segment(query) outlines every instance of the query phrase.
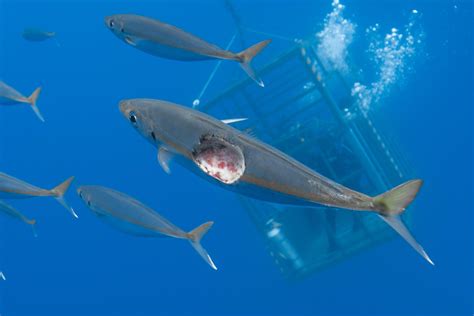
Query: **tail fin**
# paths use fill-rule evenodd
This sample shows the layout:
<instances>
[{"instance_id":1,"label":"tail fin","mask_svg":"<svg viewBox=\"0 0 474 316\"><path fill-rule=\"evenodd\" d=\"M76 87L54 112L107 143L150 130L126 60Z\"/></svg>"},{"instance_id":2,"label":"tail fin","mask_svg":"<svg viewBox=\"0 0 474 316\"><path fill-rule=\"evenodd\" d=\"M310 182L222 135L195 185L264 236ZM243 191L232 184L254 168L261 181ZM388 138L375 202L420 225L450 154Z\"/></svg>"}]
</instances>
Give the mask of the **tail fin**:
<instances>
[{"instance_id":1,"label":"tail fin","mask_svg":"<svg viewBox=\"0 0 474 316\"><path fill-rule=\"evenodd\" d=\"M408 181L378 196L374 197L373 202L376 209L381 215L388 216L398 215L402 213L406 208L415 198L423 182L423 181L418 179L414 180Z\"/></svg>"},{"instance_id":2,"label":"tail fin","mask_svg":"<svg viewBox=\"0 0 474 316\"><path fill-rule=\"evenodd\" d=\"M212 226L215 223L211 221L203 224L194 229L188 233L188 238L191 244L194 248L205 261L215 270L217 270L217 268L211 258L207 252L202 246L200 242L203 237Z\"/></svg>"},{"instance_id":3,"label":"tail fin","mask_svg":"<svg viewBox=\"0 0 474 316\"><path fill-rule=\"evenodd\" d=\"M57 47L61 47L61 43L59 41L56 36L56 33L55 32L51 32L50 35L51 39L52 37Z\"/></svg>"},{"instance_id":4,"label":"tail fin","mask_svg":"<svg viewBox=\"0 0 474 316\"><path fill-rule=\"evenodd\" d=\"M250 78L252 78L256 83L262 87L264 87L264 83L258 76L252 67L251 64L252 59L263 49L272 41L270 40L266 40L256 44L237 54L240 61L240 65Z\"/></svg>"},{"instance_id":5,"label":"tail fin","mask_svg":"<svg viewBox=\"0 0 474 316\"><path fill-rule=\"evenodd\" d=\"M54 195L55 199L64 207L76 218L78 218L77 214L74 212L73 208L69 206L64 198L64 196L71 184L74 179L74 177L72 176L59 185L53 189L51 190Z\"/></svg>"},{"instance_id":6,"label":"tail fin","mask_svg":"<svg viewBox=\"0 0 474 316\"><path fill-rule=\"evenodd\" d=\"M36 229L35 228L36 220L34 219L26 219L26 223L30 225L31 225L33 231L34 237L37 237Z\"/></svg>"},{"instance_id":7,"label":"tail fin","mask_svg":"<svg viewBox=\"0 0 474 316\"><path fill-rule=\"evenodd\" d=\"M434 265L434 263L420 244L416 240L411 234L399 216L388 216L378 215L390 226L408 242L420 255L432 265Z\"/></svg>"},{"instance_id":8,"label":"tail fin","mask_svg":"<svg viewBox=\"0 0 474 316\"><path fill-rule=\"evenodd\" d=\"M399 216L408 206L414 199L419 191L424 181L417 179L419 180L412 180L404 183L374 198L373 201L375 209L378 211L380 217L399 234L426 260L431 264L435 265L422 247L411 234Z\"/></svg>"},{"instance_id":9,"label":"tail fin","mask_svg":"<svg viewBox=\"0 0 474 316\"><path fill-rule=\"evenodd\" d=\"M39 119L43 122L45 121L37 106L36 105L37 99L40 93L42 88L40 87L36 89L27 99L31 106L33 110Z\"/></svg>"}]
</instances>

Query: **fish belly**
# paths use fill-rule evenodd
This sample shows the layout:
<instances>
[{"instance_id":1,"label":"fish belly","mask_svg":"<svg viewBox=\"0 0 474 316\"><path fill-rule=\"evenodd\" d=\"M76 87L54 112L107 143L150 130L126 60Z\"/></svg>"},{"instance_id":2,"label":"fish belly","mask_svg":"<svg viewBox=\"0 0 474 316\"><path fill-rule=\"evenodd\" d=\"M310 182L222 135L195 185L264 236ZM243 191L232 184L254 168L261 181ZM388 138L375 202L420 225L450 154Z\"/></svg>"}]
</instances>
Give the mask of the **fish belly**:
<instances>
[{"instance_id":1,"label":"fish belly","mask_svg":"<svg viewBox=\"0 0 474 316\"><path fill-rule=\"evenodd\" d=\"M314 206L314 202L307 201L296 197L271 190L255 185L241 181L231 184L225 184L208 175L204 172L192 161L183 157L176 157L175 162L199 177L213 184L215 184L222 188L244 196L263 201L274 203L298 206Z\"/></svg>"},{"instance_id":2,"label":"fish belly","mask_svg":"<svg viewBox=\"0 0 474 316\"><path fill-rule=\"evenodd\" d=\"M135 47L147 53L160 57L168 59L184 61L192 61L207 60L216 59L216 58L204 55L199 54L191 51L170 46L159 44L155 42L144 40L139 40L135 43Z\"/></svg>"},{"instance_id":3,"label":"fish belly","mask_svg":"<svg viewBox=\"0 0 474 316\"><path fill-rule=\"evenodd\" d=\"M154 231L135 225L119 219L112 216L96 213L96 215L101 221L115 229L124 233L140 237L153 237L158 238L163 237L167 237L166 235L160 234Z\"/></svg>"}]
</instances>

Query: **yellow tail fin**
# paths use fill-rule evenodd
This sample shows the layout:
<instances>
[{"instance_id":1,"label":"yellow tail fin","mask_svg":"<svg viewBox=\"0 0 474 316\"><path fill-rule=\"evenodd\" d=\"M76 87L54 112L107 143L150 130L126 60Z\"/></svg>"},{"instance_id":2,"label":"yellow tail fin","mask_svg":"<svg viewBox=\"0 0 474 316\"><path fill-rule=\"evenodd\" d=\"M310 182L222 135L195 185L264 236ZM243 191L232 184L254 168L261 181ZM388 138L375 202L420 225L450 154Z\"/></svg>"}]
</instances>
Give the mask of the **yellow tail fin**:
<instances>
[{"instance_id":1,"label":"yellow tail fin","mask_svg":"<svg viewBox=\"0 0 474 316\"><path fill-rule=\"evenodd\" d=\"M36 104L38 98L42 88L40 87L36 89L27 99L31 106L33 110L39 119L43 122L45 121Z\"/></svg>"},{"instance_id":2,"label":"yellow tail fin","mask_svg":"<svg viewBox=\"0 0 474 316\"><path fill-rule=\"evenodd\" d=\"M420 244L416 240L405 225L399 215L405 211L405 210L412 202L418 193L423 183L422 180L417 179L406 182L380 195L373 198L373 204L380 217L390 226L426 260L431 264L434 265L434 263Z\"/></svg>"},{"instance_id":3,"label":"yellow tail fin","mask_svg":"<svg viewBox=\"0 0 474 316\"><path fill-rule=\"evenodd\" d=\"M68 205L64 197L65 194L74 179L74 175L57 186L53 189L50 191L53 193L56 200L74 216L72 217L78 218L78 215L74 212L73 208Z\"/></svg>"},{"instance_id":4,"label":"yellow tail fin","mask_svg":"<svg viewBox=\"0 0 474 316\"><path fill-rule=\"evenodd\" d=\"M423 183L423 181L419 179L415 180L408 181L378 196L374 197L373 202L376 209L381 215L390 215L388 216L398 215L402 213L414 199L418 193Z\"/></svg>"},{"instance_id":5,"label":"yellow tail fin","mask_svg":"<svg viewBox=\"0 0 474 316\"><path fill-rule=\"evenodd\" d=\"M209 255L206 250L202 247L200 242L203 237L208 231L212 226L215 223L211 221L203 224L194 229L190 232L188 234L188 238L191 244L194 248L205 261L215 270L217 270L217 268Z\"/></svg>"},{"instance_id":6,"label":"yellow tail fin","mask_svg":"<svg viewBox=\"0 0 474 316\"><path fill-rule=\"evenodd\" d=\"M250 78L252 78L256 83L262 87L264 87L264 83L258 76L252 67L251 64L252 59L272 41L270 40L266 40L256 44L237 54L240 61L240 65Z\"/></svg>"}]
</instances>

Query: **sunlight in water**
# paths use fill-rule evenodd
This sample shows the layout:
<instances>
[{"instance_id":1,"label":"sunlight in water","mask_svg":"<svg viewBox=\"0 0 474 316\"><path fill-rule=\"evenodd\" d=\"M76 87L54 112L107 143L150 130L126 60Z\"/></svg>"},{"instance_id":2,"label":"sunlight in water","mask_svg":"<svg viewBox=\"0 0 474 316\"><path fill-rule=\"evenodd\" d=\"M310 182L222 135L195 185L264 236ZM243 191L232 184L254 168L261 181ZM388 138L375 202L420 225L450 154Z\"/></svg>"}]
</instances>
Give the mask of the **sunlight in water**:
<instances>
[{"instance_id":1,"label":"sunlight in water","mask_svg":"<svg viewBox=\"0 0 474 316\"><path fill-rule=\"evenodd\" d=\"M355 32L355 25L350 21L343 17L344 5L340 4L339 0L333 0L332 5L332 10L325 18L323 30L316 34L319 44L317 48L318 54L319 56L326 65L336 69L344 73L348 72L347 58L348 52L348 47L351 43Z\"/></svg>"},{"instance_id":2,"label":"sunlight in water","mask_svg":"<svg viewBox=\"0 0 474 316\"><path fill-rule=\"evenodd\" d=\"M403 81L406 72L410 70L410 63L414 56L418 53L423 41L424 34L420 28L418 23L420 15L417 10L413 10L410 15L410 22L405 26L403 31L393 28L385 37L381 37L379 31L380 25L376 24L365 31L370 41L368 53L372 61L376 67L376 80L368 85L356 82L352 89L352 94L363 113L366 113L385 96L395 84Z\"/></svg>"}]
</instances>

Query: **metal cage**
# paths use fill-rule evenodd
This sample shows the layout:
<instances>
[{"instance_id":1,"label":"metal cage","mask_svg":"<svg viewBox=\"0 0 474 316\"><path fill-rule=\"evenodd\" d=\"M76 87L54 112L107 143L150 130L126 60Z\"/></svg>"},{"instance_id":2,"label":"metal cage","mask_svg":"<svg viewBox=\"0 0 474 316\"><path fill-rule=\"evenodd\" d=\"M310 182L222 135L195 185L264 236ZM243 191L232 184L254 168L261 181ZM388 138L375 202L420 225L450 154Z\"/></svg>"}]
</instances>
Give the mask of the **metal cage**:
<instances>
[{"instance_id":1,"label":"metal cage","mask_svg":"<svg viewBox=\"0 0 474 316\"><path fill-rule=\"evenodd\" d=\"M267 85L263 90L248 79L239 82L201 106L200 110L222 118L235 117L245 117L250 119L238 124L259 138L285 152L320 173L346 186L371 195L379 194L404 181L412 173L394 144L389 144L377 129L375 120L360 110L351 97L350 79L321 61L317 53L317 43L298 44L258 71ZM285 277L291 279L298 279L394 236L393 230L374 214L348 211L316 205L310 208L278 205L240 197L241 202L265 240L271 255ZM404 214L404 220L408 225L410 221Z\"/></svg>"}]
</instances>

